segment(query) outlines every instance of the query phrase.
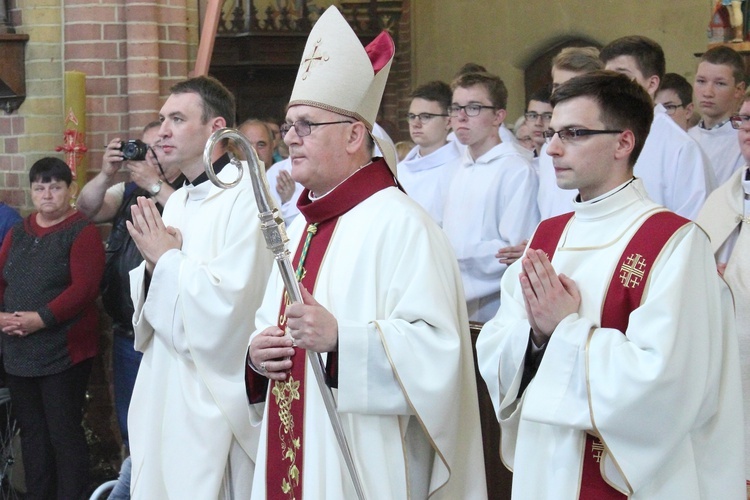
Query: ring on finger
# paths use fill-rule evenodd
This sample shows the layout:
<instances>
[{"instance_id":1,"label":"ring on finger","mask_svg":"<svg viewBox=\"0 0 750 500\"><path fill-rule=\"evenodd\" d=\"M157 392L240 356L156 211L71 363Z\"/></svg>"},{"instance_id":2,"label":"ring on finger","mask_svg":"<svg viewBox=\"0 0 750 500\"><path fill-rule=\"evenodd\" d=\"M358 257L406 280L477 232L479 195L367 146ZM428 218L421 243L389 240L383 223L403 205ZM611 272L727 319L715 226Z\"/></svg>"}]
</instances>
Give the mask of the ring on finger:
<instances>
[{"instance_id":1,"label":"ring on finger","mask_svg":"<svg viewBox=\"0 0 750 500\"><path fill-rule=\"evenodd\" d=\"M266 362L264 361L262 362L261 362L259 367L262 372L266 372L267 371L266 366Z\"/></svg>"}]
</instances>

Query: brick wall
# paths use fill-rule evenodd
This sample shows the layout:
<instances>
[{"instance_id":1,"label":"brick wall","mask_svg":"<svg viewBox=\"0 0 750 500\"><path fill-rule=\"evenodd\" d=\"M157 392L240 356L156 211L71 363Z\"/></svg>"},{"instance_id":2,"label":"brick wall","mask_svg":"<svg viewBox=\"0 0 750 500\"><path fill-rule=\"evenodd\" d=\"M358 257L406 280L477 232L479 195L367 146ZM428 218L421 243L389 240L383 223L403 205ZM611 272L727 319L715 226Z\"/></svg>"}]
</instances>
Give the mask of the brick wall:
<instances>
[{"instance_id":1,"label":"brick wall","mask_svg":"<svg viewBox=\"0 0 750 500\"><path fill-rule=\"evenodd\" d=\"M16 0L8 5L11 20L19 33L32 34L22 27L26 24L34 26L33 37L26 46L26 99L20 110L13 114L0 116L0 199L17 208L28 209L29 205L27 173L28 167L41 156L28 153L35 151L45 151L54 147L51 130L52 126L48 119L50 109L60 108L62 87L59 65L54 62L60 60L60 8L42 0L23 2ZM62 135L61 131L58 135L61 143Z\"/></svg>"},{"instance_id":2,"label":"brick wall","mask_svg":"<svg viewBox=\"0 0 750 500\"><path fill-rule=\"evenodd\" d=\"M396 39L396 52L382 100L380 117L378 123L386 129L394 142L409 139L408 125L404 117L410 103L408 96L411 91L412 81L411 15L411 0L402 0L401 5L400 19L392 34Z\"/></svg>"},{"instance_id":3,"label":"brick wall","mask_svg":"<svg viewBox=\"0 0 750 500\"><path fill-rule=\"evenodd\" d=\"M104 145L115 137L139 137L143 126L154 119L171 85L187 77L196 52L198 39L198 13L197 0L10 0L9 10L17 32L30 35L26 48L26 101L13 115L0 115L0 199L26 213L32 210L28 187L27 171L36 160L45 156L63 156L55 151L55 146L62 145L66 114L63 101L65 71L79 71L86 74L86 91L88 178L100 170ZM110 368L111 336L107 318L102 314L101 355L96 359L89 388L86 420L95 480L111 478L119 464L119 435L113 413L109 378Z\"/></svg>"},{"instance_id":4,"label":"brick wall","mask_svg":"<svg viewBox=\"0 0 750 500\"><path fill-rule=\"evenodd\" d=\"M33 162L44 156L57 155L54 148L62 144L65 114L63 103L65 71L80 71L86 74L87 137L89 178L100 169L104 144L115 137L139 137L142 127L155 118L170 86L188 76L197 49L199 17L197 0L140 1L120 0L11 0L9 10L17 32L28 34L30 39L26 47L26 101L15 114L0 116L0 199L24 212L31 210L26 173Z\"/></svg>"}]
</instances>

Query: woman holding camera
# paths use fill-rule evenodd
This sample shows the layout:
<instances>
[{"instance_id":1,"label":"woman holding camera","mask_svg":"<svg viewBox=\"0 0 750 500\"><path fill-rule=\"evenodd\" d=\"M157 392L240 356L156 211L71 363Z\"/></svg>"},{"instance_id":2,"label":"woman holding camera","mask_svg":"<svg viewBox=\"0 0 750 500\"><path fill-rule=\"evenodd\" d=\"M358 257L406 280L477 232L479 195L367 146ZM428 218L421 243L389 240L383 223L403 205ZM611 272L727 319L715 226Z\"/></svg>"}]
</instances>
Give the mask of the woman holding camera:
<instances>
[{"instance_id":1,"label":"woman holding camera","mask_svg":"<svg viewBox=\"0 0 750 500\"><path fill-rule=\"evenodd\" d=\"M3 361L14 409L21 431L24 470L29 499L79 499L88 489L88 448L81 423L86 390L93 359L98 349L98 315L95 303L104 266L104 252L98 230L81 214L71 207L72 175L67 165L60 159L49 157L37 161L30 170L31 196L35 211L11 228L0 249L0 297L2 305L0 320Z\"/></svg>"}]
</instances>

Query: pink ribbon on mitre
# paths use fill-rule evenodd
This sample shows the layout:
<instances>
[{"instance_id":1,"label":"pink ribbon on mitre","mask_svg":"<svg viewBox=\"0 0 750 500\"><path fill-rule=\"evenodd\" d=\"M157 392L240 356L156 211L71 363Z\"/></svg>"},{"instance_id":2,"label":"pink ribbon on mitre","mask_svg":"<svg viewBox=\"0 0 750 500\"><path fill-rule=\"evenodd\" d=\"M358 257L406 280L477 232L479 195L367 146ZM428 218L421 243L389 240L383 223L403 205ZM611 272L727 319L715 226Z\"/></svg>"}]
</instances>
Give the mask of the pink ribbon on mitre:
<instances>
[{"instance_id":1,"label":"pink ribbon on mitre","mask_svg":"<svg viewBox=\"0 0 750 500\"><path fill-rule=\"evenodd\" d=\"M373 66L374 74L376 74L388 64L395 54L395 44L388 32L383 31L370 43L365 48L368 56Z\"/></svg>"}]
</instances>

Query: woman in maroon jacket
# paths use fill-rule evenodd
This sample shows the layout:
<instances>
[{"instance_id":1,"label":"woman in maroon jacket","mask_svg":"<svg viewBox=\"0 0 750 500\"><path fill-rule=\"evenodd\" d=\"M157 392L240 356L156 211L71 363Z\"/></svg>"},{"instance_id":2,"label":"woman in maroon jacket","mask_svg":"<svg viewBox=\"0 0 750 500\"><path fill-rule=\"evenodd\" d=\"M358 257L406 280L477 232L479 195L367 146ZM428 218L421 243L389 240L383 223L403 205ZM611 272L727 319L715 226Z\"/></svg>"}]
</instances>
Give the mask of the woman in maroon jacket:
<instances>
[{"instance_id":1,"label":"woman in maroon jacket","mask_svg":"<svg viewBox=\"0 0 750 500\"><path fill-rule=\"evenodd\" d=\"M71 206L71 173L64 161L49 157L37 161L30 170L31 196L36 211L15 225L7 235L0 249L0 294L2 309L0 316L2 359L21 435L24 469L29 499L79 499L88 487L88 449L81 424L85 394L93 358L98 350L98 315L95 303L104 266L104 252L98 230Z\"/></svg>"}]
</instances>

